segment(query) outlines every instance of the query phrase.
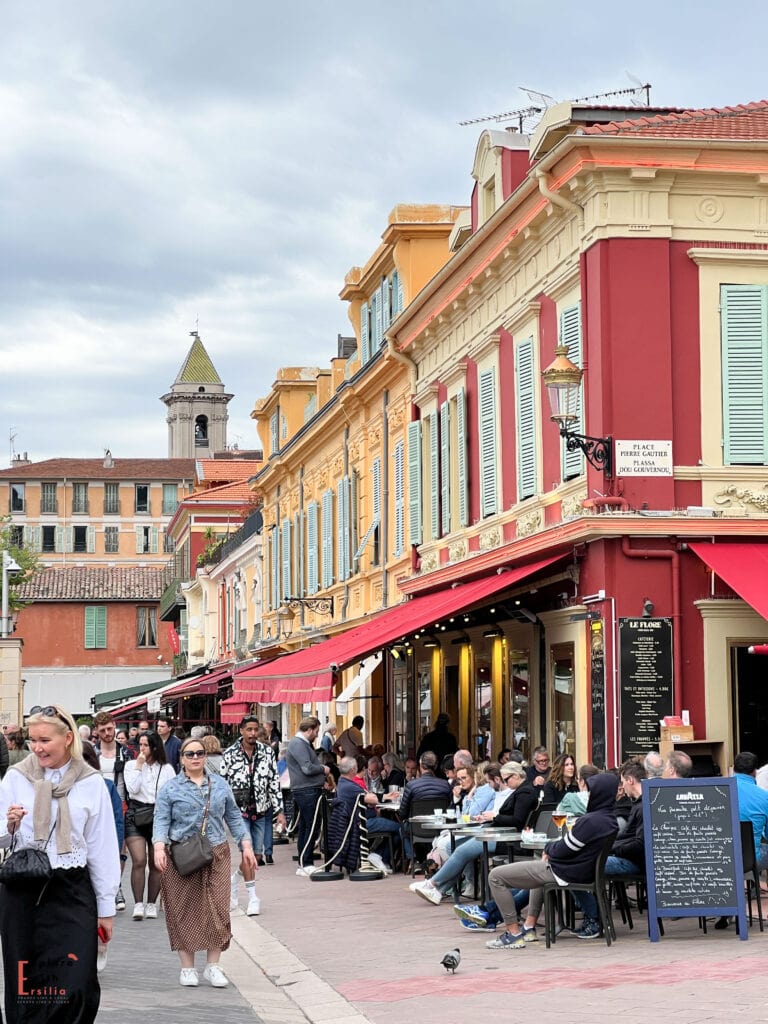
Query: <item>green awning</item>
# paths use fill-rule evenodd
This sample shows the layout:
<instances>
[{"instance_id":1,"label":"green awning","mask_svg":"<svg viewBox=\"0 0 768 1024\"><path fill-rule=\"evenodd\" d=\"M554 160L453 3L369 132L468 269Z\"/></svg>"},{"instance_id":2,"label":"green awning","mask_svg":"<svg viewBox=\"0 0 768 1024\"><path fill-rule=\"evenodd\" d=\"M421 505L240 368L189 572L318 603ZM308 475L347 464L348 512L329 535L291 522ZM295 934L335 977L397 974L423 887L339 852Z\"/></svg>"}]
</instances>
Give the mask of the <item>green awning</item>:
<instances>
[{"instance_id":1,"label":"green awning","mask_svg":"<svg viewBox=\"0 0 768 1024\"><path fill-rule=\"evenodd\" d=\"M158 687L163 681L154 680L153 681L122 688L97 694L93 698L94 709L97 711L101 708L122 702L132 697L142 695L150 692Z\"/></svg>"}]
</instances>

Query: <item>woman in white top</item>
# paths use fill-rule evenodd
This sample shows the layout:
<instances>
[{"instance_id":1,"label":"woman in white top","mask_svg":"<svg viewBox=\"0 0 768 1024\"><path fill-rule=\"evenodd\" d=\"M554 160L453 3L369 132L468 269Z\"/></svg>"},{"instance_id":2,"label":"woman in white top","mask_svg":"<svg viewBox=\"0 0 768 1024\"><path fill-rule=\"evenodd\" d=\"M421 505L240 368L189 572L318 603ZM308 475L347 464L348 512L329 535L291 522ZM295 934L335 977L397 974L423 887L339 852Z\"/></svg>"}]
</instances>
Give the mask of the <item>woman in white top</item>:
<instances>
[{"instance_id":1,"label":"woman in white top","mask_svg":"<svg viewBox=\"0 0 768 1024\"><path fill-rule=\"evenodd\" d=\"M167 763L164 744L156 732L143 732L139 738L139 751L137 759L125 763L124 775L128 804L125 822L126 843L132 860L131 882L134 900L133 920L157 919L157 898L160 890L161 876L155 865L152 837L154 807L159 790L176 775L172 767ZM147 882L147 902L144 901L145 877L148 862L149 874Z\"/></svg>"},{"instance_id":2,"label":"woman in white top","mask_svg":"<svg viewBox=\"0 0 768 1024\"><path fill-rule=\"evenodd\" d=\"M111 938L119 876L119 853L111 800L100 775L83 761L80 737L72 717L58 706L34 707L27 722L32 755L10 768L0 786L0 833L13 833L16 847L37 847L46 851L54 873L43 885L0 886L0 936L3 950L6 1021L65 1022L69 1024L94 1024L101 996L96 969L97 933L107 941Z\"/></svg>"}]
</instances>

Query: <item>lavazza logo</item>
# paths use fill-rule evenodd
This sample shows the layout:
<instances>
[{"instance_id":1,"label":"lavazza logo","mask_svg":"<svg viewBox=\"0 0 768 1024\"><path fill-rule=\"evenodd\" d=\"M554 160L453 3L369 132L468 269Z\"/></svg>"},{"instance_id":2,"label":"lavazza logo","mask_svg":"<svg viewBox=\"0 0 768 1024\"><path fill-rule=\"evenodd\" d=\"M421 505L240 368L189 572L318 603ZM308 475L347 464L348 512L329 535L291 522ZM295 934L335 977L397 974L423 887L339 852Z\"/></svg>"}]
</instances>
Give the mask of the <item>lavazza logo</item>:
<instances>
[{"instance_id":1,"label":"lavazza logo","mask_svg":"<svg viewBox=\"0 0 768 1024\"><path fill-rule=\"evenodd\" d=\"M697 793L689 791L688 792L676 794L675 798L677 801L686 800L702 800L704 797L702 793Z\"/></svg>"}]
</instances>

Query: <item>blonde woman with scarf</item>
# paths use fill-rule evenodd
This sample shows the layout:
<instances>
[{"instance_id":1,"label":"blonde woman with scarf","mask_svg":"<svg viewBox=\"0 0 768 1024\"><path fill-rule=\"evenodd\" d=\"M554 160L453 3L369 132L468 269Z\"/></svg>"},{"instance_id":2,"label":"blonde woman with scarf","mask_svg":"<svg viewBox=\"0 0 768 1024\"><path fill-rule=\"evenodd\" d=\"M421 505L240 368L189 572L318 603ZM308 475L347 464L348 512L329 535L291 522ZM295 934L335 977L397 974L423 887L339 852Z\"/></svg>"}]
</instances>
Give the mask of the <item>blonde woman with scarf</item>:
<instances>
[{"instance_id":1,"label":"blonde woman with scarf","mask_svg":"<svg viewBox=\"0 0 768 1024\"><path fill-rule=\"evenodd\" d=\"M37 1024L93 1024L99 1008L100 991L96 970L98 932L107 942L111 937L120 869L115 822L109 795L100 775L83 761L80 737L72 717L58 706L34 707L27 721L32 755L10 768L0 786L0 834L13 833L16 848L35 847L46 850L54 874L47 883L22 886L0 885L0 935L3 953L6 1022L28 1021Z\"/></svg>"}]
</instances>

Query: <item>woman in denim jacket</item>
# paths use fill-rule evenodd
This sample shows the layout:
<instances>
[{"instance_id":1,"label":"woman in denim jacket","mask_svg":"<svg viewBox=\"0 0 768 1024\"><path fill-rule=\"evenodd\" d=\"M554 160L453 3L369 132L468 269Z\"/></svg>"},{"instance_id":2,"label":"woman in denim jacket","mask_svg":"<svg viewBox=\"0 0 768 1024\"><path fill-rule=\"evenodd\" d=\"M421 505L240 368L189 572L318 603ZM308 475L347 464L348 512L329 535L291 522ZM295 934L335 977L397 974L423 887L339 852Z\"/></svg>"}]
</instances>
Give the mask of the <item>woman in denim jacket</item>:
<instances>
[{"instance_id":1,"label":"woman in denim jacket","mask_svg":"<svg viewBox=\"0 0 768 1024\"><path fill-rule=\"evenodd\" d=\"M155 808L153 838L156 866L162 873L162 890L166 921L171 947L179 953L181 964L180 985L197 987L199 980L194 963L195 951L206 950L208 955L203 977L214 987L224 987L230 983L219 965L220 953L229 947L231 936L229 909L230 887L230 852L226 834L227 827L240 847L244 862L257 869L251 841L229 785L220 775L208 771L205 766L206 753L201 739L187 738L180 748L181 772L158 792ZM166 849L168 844L186 838L201 828L209 801L205 829L213 849L214 857L210 865L185 877L178 874Z\"/></svg>"}]
</instances>

